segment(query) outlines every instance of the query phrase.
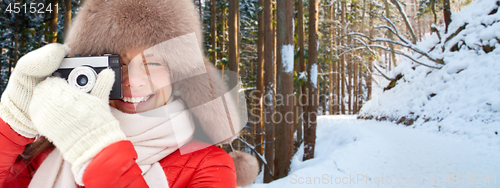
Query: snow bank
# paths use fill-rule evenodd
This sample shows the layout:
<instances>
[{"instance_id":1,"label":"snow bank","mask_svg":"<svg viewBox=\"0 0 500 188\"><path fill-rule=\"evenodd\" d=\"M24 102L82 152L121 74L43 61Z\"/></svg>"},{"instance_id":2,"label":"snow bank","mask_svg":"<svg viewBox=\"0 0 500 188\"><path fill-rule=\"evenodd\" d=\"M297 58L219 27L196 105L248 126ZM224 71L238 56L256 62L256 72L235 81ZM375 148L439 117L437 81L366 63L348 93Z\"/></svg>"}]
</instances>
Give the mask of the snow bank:
<instances>
[{"instance_id":1,"label":"snow bank","mask_svg":"<svg viewBox=\"0 0 500 188\"><path fill-rule=\"evenodd\" d=\"M433 66L440 66L442 69L433 69L418 65L410 60L405 60L396 67L393 75L401 74L405 76L397 82L395 87L375 96L362 107L359 118L374 118L380 120L389 120L419 128L467 136L471 138L485 141L489 138L500 136L500 98L500 14L497 10L499 1L491 0L478 0L473 2L461 12L453 14L448 34L441 33L441 41L435 33L424 41L417 44L419 48L429 52L433 57L445 60L445 65L439 65L417 54L413 55L420 61ZM491 144L500 145L496 142L487 142ZM444 27L440 30L444 33Z\"/></svg>"}]
</instances>

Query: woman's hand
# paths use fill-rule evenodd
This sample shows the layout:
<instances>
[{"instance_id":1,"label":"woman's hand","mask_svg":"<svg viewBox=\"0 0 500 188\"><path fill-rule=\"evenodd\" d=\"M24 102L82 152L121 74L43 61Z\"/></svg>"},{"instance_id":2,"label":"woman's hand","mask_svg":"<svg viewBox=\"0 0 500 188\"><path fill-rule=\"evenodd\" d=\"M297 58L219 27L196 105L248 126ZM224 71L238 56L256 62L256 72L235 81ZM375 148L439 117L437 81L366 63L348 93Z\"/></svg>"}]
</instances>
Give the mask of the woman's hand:
<instances>
[{"instance_id":1,"label":"woman's hand","mask_svg":"<svg viewBox=\"0 0 500 188\"><path fill-rule=\"evenodd\" d=\"M72 170L77 183L82 184L82 178L85 164L86 164L105 147L116 142L127 139L119 126L119 122L112 116L108 103L108 99L110 91L114 82L114 72L110 69L106 69L99 74L95 85L90 94L82 92L77 89L72 87L64 80L60 78L48 78L37 86L34 91L34 96L29 109L34 125L41 135L46 137L61 151L64 159L72 164Z\"/></svg>"},{"instance_id":2,"label":"woman's hand","mask_svg":"<svg viewBox=\"0 0 500 188\"><path fill-rule=\"evenodd\" d=\"M59 66L64 57L69 53L70 49L68 46L60 44L54 43L45 46L29 53L22 57L18 62L9 80L7 87L2 95L0 105L0 117L11 126L11 128L19 134L28 138L34 138L38 133L32 124L31 119L28 113L28 108L32 99L33 91L37 84L53 73Z\"/></svg>"}]
</instances>

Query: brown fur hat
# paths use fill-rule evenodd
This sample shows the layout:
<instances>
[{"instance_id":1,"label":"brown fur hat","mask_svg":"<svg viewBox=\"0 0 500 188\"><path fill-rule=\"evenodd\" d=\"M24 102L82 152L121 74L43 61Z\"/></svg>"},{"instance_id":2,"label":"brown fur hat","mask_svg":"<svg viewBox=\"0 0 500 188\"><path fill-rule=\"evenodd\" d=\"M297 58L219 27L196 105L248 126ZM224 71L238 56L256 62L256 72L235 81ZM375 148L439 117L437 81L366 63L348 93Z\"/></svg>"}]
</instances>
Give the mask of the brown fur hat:
<instances>
[{"instance_id":1,"label":"brown fur hat","mask_svg":"<svg viewBox=\"0 0 500 188\"><path fill-rule=\"evenodd\" d=\"M214 144L227 142L234 138L242 128L246 120L240 117L236 112L235 96L229 96L227 87L215 67L202 57L202 35L200 18L192 0L87 0L81 8L65 42L71 49L70 56L77 54L84 56L110 54L122 54L131 49L147 49L159 44L165 52L177 54L169 58L168 62L173 84L173 94L181 98L195 116L196 121L203 129L208 139L204 140ZM181 45L161 44L166 41L175 41L177 38L190 35L197 41L197 45L185 45L181 40ZM178 55L191 58L192 51L199 51L199 64L188 61L181 61L172 59L183 59Z\"/></svg>"},{"instance_id":2,"label":"brown fur hat","mask_svg":"<svg viewBox=\"0 0 500 188\"><path fill-rule=\"evenodd\" d=\"M77 54L81 54L82 56L110 54L122 54L129 49L145 49L170 39L194 32L201 47L202 39L202 34L199 14L196 12L194 3L189 0L86 0L84 4L81 8L68 36L66 36L66 42L72 50L70 56Z\"/></svg>"}]
</instances>

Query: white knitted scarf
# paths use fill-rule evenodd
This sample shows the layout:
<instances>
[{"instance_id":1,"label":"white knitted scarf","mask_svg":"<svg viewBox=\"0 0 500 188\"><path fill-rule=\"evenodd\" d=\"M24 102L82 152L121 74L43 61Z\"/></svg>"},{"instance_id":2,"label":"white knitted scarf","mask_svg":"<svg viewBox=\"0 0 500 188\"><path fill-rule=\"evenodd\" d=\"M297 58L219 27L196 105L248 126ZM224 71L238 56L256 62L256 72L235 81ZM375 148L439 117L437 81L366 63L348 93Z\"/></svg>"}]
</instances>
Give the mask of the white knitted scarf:
<instances>
[{"instance_id":1,"label":"white knitted scarf","mask_svg":"<svg viewBox=\"0 0 500 188\"><path fill-rule=\"evenodd\" d=\"M168 187L168 182L165 174L161 166L158 161L172 153L191 140L194 133L194 124L190 114L182 102L177 100L169 103L164 106L144 113L136 114L130 114L124 113L112 107L111 112L120 123L120 127L127 137L133 144L138 156L137 162L142 171L142 174L149 187ZM78 187L75 181L80 185L84 170L90 161L86 163L84 169L74 177L71 171L71 164L63 160L62 155L58 149L54 149L54 151L50 153L37 170L29 186L30 188L35 187L74 188Z\"/></svg>"}]
</instances>

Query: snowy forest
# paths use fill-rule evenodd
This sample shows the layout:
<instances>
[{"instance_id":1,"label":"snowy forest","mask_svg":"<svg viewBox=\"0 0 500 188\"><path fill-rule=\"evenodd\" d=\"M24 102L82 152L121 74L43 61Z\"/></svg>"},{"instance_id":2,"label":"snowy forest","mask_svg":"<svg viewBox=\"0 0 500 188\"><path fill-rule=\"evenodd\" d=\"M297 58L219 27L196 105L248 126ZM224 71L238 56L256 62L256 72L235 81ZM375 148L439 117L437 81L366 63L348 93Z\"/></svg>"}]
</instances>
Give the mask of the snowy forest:
<instances>
[{"instance_id":1,"label":"snowy forest","mask_svg":"<svg viewBox=\"0 0 500 188\"><path fill-rule=\"evenodd\" d=\"M398 187L402 186L415 187L498 187L497 179L500 175L500 84L500 25L499 0L248 0L193 0L197 7L203 24L205 57L223 73L227 70L236 72L240 77L240 88L247 100L248 123L231 145L234 149L243 150L256 156L261 166L260 173L253 187L330 187L334 185ZM3 0L0 4L0 29L1 65L0 94L5 87L18 59L28 52L50 43L64 43L64 37L84 0ZM356 183L342 179L356 176ZM230 151L230 145L220 145L225 151ZM31 5L41 12L30 12Z\"/></svg>"}]
</instances>

